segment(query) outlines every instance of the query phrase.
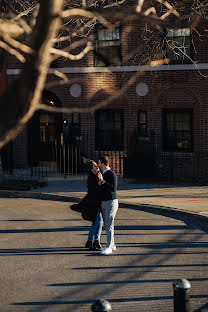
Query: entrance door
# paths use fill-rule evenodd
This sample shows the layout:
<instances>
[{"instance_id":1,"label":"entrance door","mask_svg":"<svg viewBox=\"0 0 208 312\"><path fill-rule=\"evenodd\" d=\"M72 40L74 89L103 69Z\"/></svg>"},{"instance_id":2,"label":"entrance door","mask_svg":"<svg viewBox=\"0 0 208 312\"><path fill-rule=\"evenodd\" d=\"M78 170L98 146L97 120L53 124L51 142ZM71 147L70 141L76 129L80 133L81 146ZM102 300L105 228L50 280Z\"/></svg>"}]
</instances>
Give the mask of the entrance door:
<instances>
[{"instance_id":1,"label":"entrance door","mask_svg":"<svg viewBox=\"0 0 208 312\"><path fill-rule=\"evenodd\" d=\"M33 117L28 124L28 139L29 153L28 151L29 159L29 165L36 166L43 163L50 166L57 161L56 158L56 143L59 144L61 132L63 132L62 125L62 115L48 112L42 110L36 112ZM56 95L48 91L43 91L43 97L42 102L48 105L55 106L61 106L61 102L59 100Z\"/></svg>"},{"instance_id":2,"label":"entrance door","mask_svg":"<svg viewBox=\"0 0 208 312\"><path fill-rule=\"evenodd\" d=\"M56 160L55 150L56 132L56 121L55 114L49 114L41 111L39 119L40 125L40 141L39 160L42 161L51 162L55 162Z\"/></svg>"},{"instance_id":3,"label":"entrance door","mask_svg":"<svg viewBox=\"0 0 208 312\"><path fill-rule=\"evenodd\" d=\"M153 178L155 175L156 158L155 151L153 148L147 147L143 147L140 145L138 145L137 152L137 159L136 163L137 175L138 178Z\"/></svg>"}]
</instances>

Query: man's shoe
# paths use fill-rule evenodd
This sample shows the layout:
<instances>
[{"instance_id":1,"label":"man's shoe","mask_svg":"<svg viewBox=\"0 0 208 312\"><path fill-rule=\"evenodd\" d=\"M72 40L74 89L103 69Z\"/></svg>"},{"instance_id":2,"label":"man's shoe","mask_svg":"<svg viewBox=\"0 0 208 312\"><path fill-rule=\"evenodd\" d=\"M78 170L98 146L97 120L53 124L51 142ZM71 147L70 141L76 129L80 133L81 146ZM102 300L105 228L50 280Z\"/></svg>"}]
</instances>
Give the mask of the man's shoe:
<instances>
[{"instance_id":1,"label":"man's shoe","mask_svg":"<svg viewBox=\"0 0 208 312\"><path fill-rule=\"evenodd\" d=\"M116 250L116 245L114 245L110 248L114 251ZM102 251L110 247L104 247L100 249L102 250Z\"/></svg>"},{"instance_id":2,"label":"man's shoe","mask_svg":"<svg viewBox=\"0 0 208 312\"><path fill-rule=\"evenodd\" d=\"M88 248L90 250L94 250L94 249L92 241L87 241L85 245L85 248Z\"/></svg>"},{"instance_id":3,"label":"man's shoe","mask_svg":"<svg viewBox=\"0 0 208 312\"><path fill-rule=\"evenodd\" d=\"M94 249L97 250L101 250L102 248L101 244L100 244L99 240L95 240L93 244Z\"/></svg>"},{"instance_id":4,"label":"man's shoe","mask_svg":"<svg viewBox=\"0 0 208 312\"><path fill-rule=\"evenodd\" d=\"M107 247L109 248L104 248L106 249L102 250L100 254L103 255L108 255L112 253L112 248L111 247Z\"/></svg>"}]
</instances>

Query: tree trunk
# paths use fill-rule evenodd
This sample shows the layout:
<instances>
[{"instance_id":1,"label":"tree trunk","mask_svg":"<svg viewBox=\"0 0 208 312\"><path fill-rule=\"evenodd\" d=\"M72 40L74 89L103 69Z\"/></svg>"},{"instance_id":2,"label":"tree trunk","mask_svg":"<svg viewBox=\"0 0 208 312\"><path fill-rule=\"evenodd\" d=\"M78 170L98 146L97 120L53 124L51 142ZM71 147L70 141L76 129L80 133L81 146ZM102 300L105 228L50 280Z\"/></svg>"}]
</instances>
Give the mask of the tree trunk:
<instances>
[{"instance_id":1,"label":"tree trunk","mask_svg":"<svg viewBox=\"0 0 208 312\"><path fill-rule=\"evenodd\" d=\"M50 57L51 55L50 50L53 45L52 39L56 37L59 28L61 24L61 20L60 13L61 13L64 0L39 0L40 5L36 23L32 32L29 45L33 50L32 54L27 55L26 61L24 65L19 79L11 84L7 89L0 102L0 148L3 146L16 136L21 130L23 126L33 115L37 106L41 100L43 90L47 76L48 69L50 65Z\"/></svg>"},{"instance_id":2,"label":"tree trunk","mask_svg":"<svg viewBox=\"0 0 208 312\"><path fill-rule=\"evenodd\" d=\"M1 150L0 152L0 182L3 178L3 170L1 158Z\"/></svg>"}]
</instances>

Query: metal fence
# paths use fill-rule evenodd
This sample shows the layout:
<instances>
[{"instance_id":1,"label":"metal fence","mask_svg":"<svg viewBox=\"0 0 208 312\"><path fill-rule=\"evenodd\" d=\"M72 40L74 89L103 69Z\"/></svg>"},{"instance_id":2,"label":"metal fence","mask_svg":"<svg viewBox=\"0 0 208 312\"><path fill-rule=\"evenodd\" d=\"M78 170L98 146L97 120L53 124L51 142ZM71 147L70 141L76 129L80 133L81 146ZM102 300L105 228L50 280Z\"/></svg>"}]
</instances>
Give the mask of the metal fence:
<instances>
[{"instance_id":1,"label":"metal fence","mask_svg":"<svg viewBox=\"0 0 208 312\"><path fill-rule=\"evenodd\" d=\"M157 150L153 147L138 145L132 150L127 143L124 151L118 149L105 151L97 149L89 139L81 142L78 141L70 144L54 144L50 154L46 155L46 160L36 159L30 159L29 164L26 168L19 168L15 166L11 156L12 150L7 153L8 157L2 157L3 172L5 176L16 176L24 178L38 178L54 176L58 174L63 176L68 179L75 176L82 176L87 174L87 169L83 162L83 158L91 159L98 161L99 157L103 155L108 155L110 159L110 165L119 177L131 178L145 182L157 180L158 181L176 181L199 182L208 182L208 152L169 152L161 150Z\"/></svg>"}]
</instances>

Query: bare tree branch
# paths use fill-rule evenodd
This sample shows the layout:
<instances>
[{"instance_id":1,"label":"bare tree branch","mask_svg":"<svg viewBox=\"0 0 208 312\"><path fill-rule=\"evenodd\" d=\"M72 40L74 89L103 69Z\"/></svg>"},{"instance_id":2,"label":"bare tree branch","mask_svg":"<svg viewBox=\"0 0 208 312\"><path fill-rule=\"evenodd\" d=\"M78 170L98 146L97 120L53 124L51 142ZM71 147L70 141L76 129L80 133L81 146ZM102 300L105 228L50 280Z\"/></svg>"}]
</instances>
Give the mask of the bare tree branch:
<instances>
[{"instance_id":1,"label":"bare tree branch","mask_svg":"<svg viewBox=\"0 0 208 312\"><path fill-rule=\"evenodd\" d=\"M4 42L0 40L0 47L7 51L8 52L16 57L21 63L25 63L25 59L23 55L18 52L18 51L11 47L7 44Z\"/></svg>"},{"instance_id":2,"label":"bare tree branch","mask_svg":"<svg viewBox=\"0 0 208 312\"><path fill-rule=\"evenodd\" d=\"M6 33L9 34L10 34L11 37L16 38L21 37L19 36L24 35L25 31L23 27L20 26L17 22L13 21L11 21L0 18L0 36L1 36Z\"/></svg>"},{"instance_id":3,"label":"bare tree branch","mask_svg":"<svg viewBox=\"0 0 208 312\"><path fill-rule=\"evenodd\" d=\"M147 23L151 25L157 25L163 28L179 29L180 28L190 28L195 21L189 18L176 16L175 18L167 19L169 18L162 19L158 16L154 14L155 15L146 15L142 13L136 13L136 8L125 10L120 9L122 8L109 8L105 9L101 8L86 8L86 10L82 9L74 9L66 10L61 14L62 18L66 19L70 17L86 17L91 18L95 15L101 23L106 24L106 20L123 21L127 22L132 21L136 21L142 23ZM201 18L198 22L199 26L208 27L208 18ZM111 26L108 25L107 27L112 27L112 23ZM149 9L152 10L152 8Z\"/></svg>"},{"instance_id":4,"label":"bare tree branch","mask_svg":"<svg viewBox=\"0 0 208 312\"><path fill-rule=\"evenodd\" d=\"M23 17L23 16L27 16L29 12L30 13L33 12L35 10L35 6L33 4L32 6L20 13L13 18L14 22L15 21Z\"/></svg>"},{"instance_id":5,"label":"bare tree branch","mask_svg":"<svg viewBox=\"0 0 208 312\"><path fill-rule=\"evenodd\" d=\"M124 22L137 22L144 26L144 31L148 32L155 39L153 33L145 25L152 25L160 30L165 28L170 29L188 28L192 29L199 26L204 28L208 27L208 20L206 16L208 1L195 0L188 14L184 14L186 1L171 1L161 0L151 1L137 0L134 7L127 9L119 6L127 0L116 1L112 4L108 3L101 7L96 6L97 0L88 1L84 0L75 1L71 0L39 0L35 7L35 1L27 1L19 0L14 2L19 5L19 9L14 9L15 15L11 16L1 15L0 22L0 47L14 55L24 64L19 79L13 82L1 99L0 106L0 148L11 139L14 138L37 109L44 109L55 112L85 112L94 111L110 103L116 98L122 95L125 91L143 71L134 75L118 93L114 94L104 101L90 108L83 107L63 108L49 107L41 103L42 93L48 73L56 75L61 80L48 82L47 86L57 84L67 84L75 82L59 71L49 69L50 62L62 56L74 60L79 60L93 48L92 44L93 38L91 34L92 28L98 21L108 28L112 29ZM144 68L144 72L150 66L166 64L168 60L156 60L151 53L145 59L145 64L150 64ZM157 54L157 58L162 55L160 42L155 40L155 47ZM145 42L143 46L151 51L152 47L147 36L143 36ZM77 54L70 52L83 47L82 51ZM69 45L64 48L60 46L65 45L68 39ZM58 47L53 47L54 43L60 43ZM33 13L32 17L28 18L28 13ZM136 53L142 53L138 48ZM28 54L23 56L21 52Z\"/></svg>"},{"instance_id":6,"label":"bare tree branch","mask_svg":"<svg viewBox=\"0 0 208 312\"><path fill-rule=\"evenodd\" d=\"M164 60L160 59L162 60L153 61L149 64L143 67L143 70L136 72L124 85L118 92L114 93L111 95L106 99L92 106L88 107L57 107L51 106L44 104L39 104L37 107L40 109L51 112L66 113L76 113L74 112L85 113L94 112L99 109L105 107L124 94L129 87L133 85L138 77L143 75L145 71L151 67L158 66L164 64L166 64L170 61L167 59Z\"/></svg>"},{"instance_id":7,"label":"bare tree branch","mask_svg":"<svg viewBox=\"0 0 208 312\"><path fill-rule=\"evenodd\" d=\"M162 0L157 0L157 2L158 2L165 5L169 10L169 11L175 15L175 16L180 17L180 15L169 2Z\"/></svg>"},{"instance_id":8,"label":"bare tree branch","mask_svg":"<svg viewBox=\"0 0 208 312\"><path fill-rule=\"evenodd\" d=\"M0 144L0 148L12 138L14 138L23 126L31 117L37 109L37 106L40 101L45 83L50 62L50 50L52 47L52 40L56 35L61 23L60 15L63 3L63 0L55 1L57 0L39 0L40 6L36 25L33 30L33 35L31 39L30 45L34 52L28 56L21 73L20 79L11 86L12 90L7 90L7 92L1 100L0 107L1 107L0 124L0 135L1 139ZM16 106L14 107L14 102L16 102ZM8 115L8 110L11 111ZM16 91L14 95L14 90ZM12 93L7 93L12 91Z\"/></svg>"},{"instance_id":9,"label":"bare tree branch","mask_svg":"<svg viewBox=\"0 0 208 312\"><path fill-rule=\"evenodd\" d=\"M54 49L56 48L51 48L51 53L68 58L68 59L76 61L82 59L89 51L93 49L92 43L90 42L88 42L86 46L79 54L75 55L62 50Z\"/></svg>"},{"instance_id":10,"label":"bare tree branch","mask_svg":"<svg viewBox=\"0 0 208 312\"><path fill-rule=\"evenodd\" d=\"M9 35L7 34L3 34L3 39L8 43L14 47L21 50L26 53L31 54L33 51L30 47L14 39Z\"/></svg>"}]
</instances>

